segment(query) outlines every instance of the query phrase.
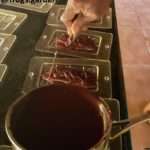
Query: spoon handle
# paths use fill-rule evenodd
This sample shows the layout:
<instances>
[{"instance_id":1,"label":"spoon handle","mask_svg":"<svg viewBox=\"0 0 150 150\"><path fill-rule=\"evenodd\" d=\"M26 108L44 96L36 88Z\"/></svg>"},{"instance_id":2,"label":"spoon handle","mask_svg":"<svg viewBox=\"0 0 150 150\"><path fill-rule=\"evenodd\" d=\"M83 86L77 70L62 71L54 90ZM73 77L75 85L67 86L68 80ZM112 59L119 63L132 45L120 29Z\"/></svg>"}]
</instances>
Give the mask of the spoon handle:
<instances>
[{"instance_id":1,"label":"spoon handle","mask_svg":"<svg viewBox=\"0 0 150 150\"><path fill-rule=\"evenodd\" d=\"M119 123L115 122L114 121L113 125L122 125L127 124L124 128L119 130L118 132L117 130L117 134L116 132L112 137L111 135L110 140L112 140L116 139L116 138L130 130L132 128L138 125L139 124L146 122L150 120L150 112L145 112L147 113L142 113L142 114L138 116L133 118L134 119L128 120L124 120L117 122Z\"/></svg>"}]
</instances>

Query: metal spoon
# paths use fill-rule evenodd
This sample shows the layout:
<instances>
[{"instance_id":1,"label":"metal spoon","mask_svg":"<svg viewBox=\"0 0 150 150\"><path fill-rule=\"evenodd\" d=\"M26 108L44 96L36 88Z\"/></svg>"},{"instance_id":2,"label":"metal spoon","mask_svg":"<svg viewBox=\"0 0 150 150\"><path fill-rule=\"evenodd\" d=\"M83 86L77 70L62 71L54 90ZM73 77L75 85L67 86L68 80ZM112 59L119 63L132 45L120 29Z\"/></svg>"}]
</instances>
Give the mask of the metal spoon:
<instances>
[{"instance_id":1,"label":"metal spoon","mask_svg":"<svg viewBox=\"0 0 150 150\"><path fill-rule=\"evenodd\" d=\"M113 122L113 126L118 125L127 125L122 129L121 129L115 133L112 137L111 135L110 140L112 140L116 139L116 138L130 130L132 128L139 124L146 122L150 120L150 112L146 112L142 113L142 114L138 116L133 118L134 119L126 120L125 120Z\"/></svg>"}]
</instances>

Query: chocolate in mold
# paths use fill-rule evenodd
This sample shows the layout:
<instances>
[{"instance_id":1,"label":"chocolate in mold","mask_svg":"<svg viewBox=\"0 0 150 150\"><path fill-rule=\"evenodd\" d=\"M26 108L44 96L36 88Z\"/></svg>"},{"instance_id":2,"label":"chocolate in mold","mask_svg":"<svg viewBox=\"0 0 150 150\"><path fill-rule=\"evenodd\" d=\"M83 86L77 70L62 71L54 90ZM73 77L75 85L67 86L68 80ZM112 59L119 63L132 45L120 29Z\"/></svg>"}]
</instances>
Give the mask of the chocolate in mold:
<instances>
[{"instance_id":1,"label":"chocolate in mold","mask_svg":"<svg viewBox=\"0 0 150 150\"><path fill-rule=\"evenodd\" d=\"M56 48L60 50L66 51L70 52L69 51L81 53L90 53L94 54L98 52L99 47L101 38L93 35L82 34L77 37L77 39L70 44L70 39L66 32L58 31L56 31L53 37L53 39L49 42L49 46L52 47Z\"/></svg>"},{"instance_id":2,"label":"chocolate in mold","mask_svg":"<svg viewBox=\"0 0 150 150\"><path fill-rule=\"evenodd\" d=\"M41 87L52 84L56 83L60 83L67 84L75 85L90 89L91 90L97 90L98 86L98 79L97 74L98 68L95 66L86 66L74 65L56 64L54 65L52 71L51 69L52 65L50 64L43 64L41 68L41 70L38 82L38 86Z\"/></svg>"}]
</instances>

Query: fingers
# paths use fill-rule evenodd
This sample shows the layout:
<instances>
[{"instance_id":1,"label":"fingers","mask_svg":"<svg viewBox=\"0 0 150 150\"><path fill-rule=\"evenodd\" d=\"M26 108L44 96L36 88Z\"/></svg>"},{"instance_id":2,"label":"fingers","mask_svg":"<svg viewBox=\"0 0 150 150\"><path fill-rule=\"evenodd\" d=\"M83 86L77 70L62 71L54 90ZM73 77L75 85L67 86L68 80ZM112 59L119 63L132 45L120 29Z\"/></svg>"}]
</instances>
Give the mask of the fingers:
<instances>
[{"instance_id":1,"label":"fingers","mask_svg":"<svg viewBox=\"0 0 150 150\"><path fill-rule=\"evenodd\" d=\"M72 36L71 25L72 27L72 22L71 21L67 21L65 22L64 23L64 24L66 28L67 32L70 37Z\"/></svg>"},{"instance_id":2,"label":"fingers","mask_svg":"<svg viewBox=\"0 0 150 150\"><path fill-rule=\"evenodd\" d=\"M100 17L105 15L109 7L110 1L112 0L85 0L87 1L81 0L68 0L68 2L65 10L62 16L61 15L61 20L64 24L66 26L68 33L70 36L71 38L72 34L75 39L81 31L86 31L87 29L87 25L91 22L99 19ZM77 19L76 17L77 15Z\"/></svg>"},{"instance_id":3,"label":"fingers","mask_svg":"<svg viewBox=\"0 0 150 150\"><path fill-rule=\"evenodd\" d=\"M68 2L63 14L62 15L60 19L64 24L65 25L69 35L73 34L71 32L72 21L73 19L79 11L77 10L79 9L75 9L75 7L73 5L73 0L68 0Z\"/></svg>"},{"instance_id":4,"label":"fingers","mask_svg":"<svg viewBox=\"0 0 150 150\"><path fill-rule=\"evenodd\" d=\"M87 26L90 22L95 20L97 18L89 16L85 16L81 14L80 14L73 23L71 27L71 30L74 37L75 38L78 36L81 31L85 31L89 28Z\"/></svg>"},{"instance_id":5,"label":"fingers","mask_svg":"<svg viewBox=\"0 0 150 150\"><path fill-rule=\"evenodd\" d=\"M62 22L71 21L72 19L75 15L76 14L72 3L73 0L68 0L67 6L66 7L60 19L61 19Z\"/></svg>"}]
</instances>

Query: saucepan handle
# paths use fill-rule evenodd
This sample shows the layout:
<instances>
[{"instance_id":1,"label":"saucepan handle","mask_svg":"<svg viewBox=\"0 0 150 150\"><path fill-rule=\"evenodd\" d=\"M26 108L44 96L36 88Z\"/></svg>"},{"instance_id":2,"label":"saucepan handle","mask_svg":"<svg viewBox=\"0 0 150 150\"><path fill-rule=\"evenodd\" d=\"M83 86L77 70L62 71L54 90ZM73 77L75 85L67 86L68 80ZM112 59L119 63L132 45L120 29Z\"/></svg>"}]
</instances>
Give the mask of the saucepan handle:
<instances>
[{"instance_id":1,"label":"saucepan handle","mask_svg":"<svg viewBox=\"0 0 150 150\"><path fill-rule=\"evenodd\" d=\"M113 140L117 138L121 135L125 133L131 129L132 128L138 125L139 124L146 122L150 120L150 112L145 112L147 113L142 113L142 114L129 120L128 119L124 120L118 121L113 122L113 126L119 126L117 125L121 126L125 126L123 128L119 128L121 129L116 133L113 135L111 135L110 140Z\"/></svg>"}]
</instances>

